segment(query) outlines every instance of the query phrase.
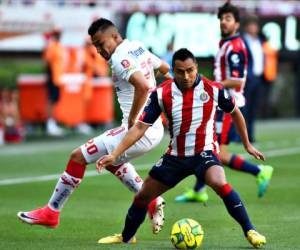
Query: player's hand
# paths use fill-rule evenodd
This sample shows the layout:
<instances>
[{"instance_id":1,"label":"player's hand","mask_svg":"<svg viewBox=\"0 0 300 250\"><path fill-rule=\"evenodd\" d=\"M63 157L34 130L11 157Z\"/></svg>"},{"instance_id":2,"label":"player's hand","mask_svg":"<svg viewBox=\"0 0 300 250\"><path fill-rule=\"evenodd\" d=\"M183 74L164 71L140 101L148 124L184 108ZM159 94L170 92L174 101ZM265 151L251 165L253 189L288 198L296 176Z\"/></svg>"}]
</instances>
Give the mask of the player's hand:
<instances>
[{"instance_id":1,"label":"player's hand","mask_svg":"<svg viewBox=\"0 0 300 250\"><path fill-rule=\"evenodd\" d=\"M260 160L265 161L265 156L259 151L251 144L249 144L249 145L245 147L246 151L251 155L255 157L256 159Z\"/></svg>"},{"instance_id":2,"label":"player's hand","mask_svg":"<svg viewBox=\"0 0 300 250\"><path fill-rule=\"evenodd\" d=\"M112 155L104 155L104 156L97 160L96 163L96 169L99 174L104 168L105 168L110 165L115 161L115 157Z\"/></svg>"}]
</instances>

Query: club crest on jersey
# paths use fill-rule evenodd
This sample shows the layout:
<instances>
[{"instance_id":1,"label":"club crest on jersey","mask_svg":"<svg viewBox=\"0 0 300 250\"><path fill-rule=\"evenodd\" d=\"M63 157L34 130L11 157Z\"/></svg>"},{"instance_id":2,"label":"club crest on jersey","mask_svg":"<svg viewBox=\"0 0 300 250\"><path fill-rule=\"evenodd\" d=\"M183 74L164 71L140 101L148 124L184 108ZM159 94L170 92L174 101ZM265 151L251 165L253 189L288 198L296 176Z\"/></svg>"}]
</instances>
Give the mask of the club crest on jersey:
<instances>
[{"instance_id":1,"label":"club crest on jersey","mask_svg":"<svg viewBox=\"0 0 300 250\"><path fill-rule=\"evenodd\" d=\"M209 101L209 96L207 92L206 91L202 91L204 92L200 93L200 100L205 103Z\"/></svg>"},{"instance_id":2,"label":"club crest on jersey","mask_svg":"<svg viewBox=\"0 0 300 250\"><path fill-rule=\"evenodd\" d=\"M129 68L130 64L130 62L126 59L125 59L121 61L121 65L126 69Z\"/></svg>"}]
</instances>

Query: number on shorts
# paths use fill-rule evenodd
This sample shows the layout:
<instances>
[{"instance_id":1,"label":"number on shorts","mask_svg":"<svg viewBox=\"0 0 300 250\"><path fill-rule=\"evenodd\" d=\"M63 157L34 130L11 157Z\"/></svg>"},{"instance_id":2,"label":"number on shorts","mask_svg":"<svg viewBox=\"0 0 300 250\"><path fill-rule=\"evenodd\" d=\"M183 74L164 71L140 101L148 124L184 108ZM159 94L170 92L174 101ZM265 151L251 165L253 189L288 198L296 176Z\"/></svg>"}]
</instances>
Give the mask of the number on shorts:
<instances>
[{"instance_id":1,"label":"number on shorts","mask_svg":"<svg viewBox=\"0 0 300 250\"><path fill-rule=\"evenodd\" d=\"M91 139L85 144L85 146L87 149L87 153L90 155L94 154L98 152L98 148L97 147L94 143L94 141L95 140Z\"/></svg>"}]
</instances>

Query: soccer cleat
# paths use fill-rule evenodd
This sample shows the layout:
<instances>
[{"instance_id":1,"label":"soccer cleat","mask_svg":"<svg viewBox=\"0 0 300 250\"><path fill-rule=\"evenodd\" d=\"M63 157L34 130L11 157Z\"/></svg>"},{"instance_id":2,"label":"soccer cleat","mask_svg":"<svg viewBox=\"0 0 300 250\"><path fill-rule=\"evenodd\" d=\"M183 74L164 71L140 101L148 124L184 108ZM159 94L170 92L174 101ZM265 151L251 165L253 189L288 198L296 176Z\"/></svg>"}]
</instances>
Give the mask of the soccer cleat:
<instances>
[{"instance_id":1,"label":"soccer cleat","mask_svg":"<svg viewBox=\"0 0 300 250\"><path fill-rule=\"evenodd\" d=\"M175 201L180 202L199 202L205 204L207 203L208 199L208 195L206 189L204 189L206 188L202 189L198 192L197 192L192 189L189 190L183 194L176 197L175 200Z\"/></svg>"},{"instance_id":2,"label":"soccer cleat","mask_svg":"<svg viewBox=\"0 0 300 250\"><path fill-rule=\"evenodd\" d=\"M98 240L98 243L101 244L115 244L124 243L123 240L123 238L121 234L115 234L115 235L102 238ZM135 237L135 236L128 242L126 243L130 243L135 244L137 241Z\"/></svg>"},{"instance_id":3,"label":"soccer cleat","mask_svg":"<svg viewBox=\"0 0 300 250\"><path fill-rule=\"evenodd\" d=\"M28 224L35 225L40 225L52 228L56 228L58 226L59 222L59 218L60 212L58 211L54 211L51 209L46 205L45 207L30 211L26 212L18 212L17 217L22 221Z\"/></svg>"},{"instance_id":4,"label":"soccer cleat","mask_svg":"<svg viewBox=\"0 0 300 250\"><path fill-rule=\"evenodd\" d=\"M165 221L164 214L164 208L166 203L162 197L158 197L150 203L148 207L148 214L151 220L152 224L152 230L154 234L158 234L161 231L164 224L164 219Z\"/></svg>"},{"instance_id":5,"label":"soccer cleat","mask_svg":"<svg viewBox=\"0 0 300 250\"><path fill-rule=\"evenodd\" d=\"M273 168L272 166L264 165L259 165L260 171L257 176L258 192L258 197L260 198L264 195L266 191L270 181L272 177L273 172Z\"/></svg>"},{"instance_id":6,"label":"soccer cleat","mask_svg":"<svg viewBox=\"0 0 300 250\"><path fill-rule=\"evenodd\" d=\"M249 241L250 244L256 248L258 248L264 245L265 243L266 245L266 240L265 236L264 236L260 234L256 231L252 229L247 232L247 236L246 236L248 241Z\"/></svg>"}]
</instances>

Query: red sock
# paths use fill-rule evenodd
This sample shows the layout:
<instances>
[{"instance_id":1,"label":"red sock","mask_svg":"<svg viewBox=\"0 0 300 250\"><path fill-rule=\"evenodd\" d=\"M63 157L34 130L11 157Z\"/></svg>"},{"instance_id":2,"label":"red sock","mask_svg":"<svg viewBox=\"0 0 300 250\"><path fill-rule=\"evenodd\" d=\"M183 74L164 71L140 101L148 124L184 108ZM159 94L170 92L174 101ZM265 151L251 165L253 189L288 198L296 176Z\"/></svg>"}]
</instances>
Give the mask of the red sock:
<instances>
[{"instance_id":1,"label":"red sock","mask_svg":"<svg viewBox=\"0 0 300 250\"><path fill-rule=\"evenodd\" d=\"M74 161L75 160L70 159L68 163L65 171L70 175L74 177L82 179L84 175L86 169L86 165L83 165Z\"/></svg>"}]
</instances>

